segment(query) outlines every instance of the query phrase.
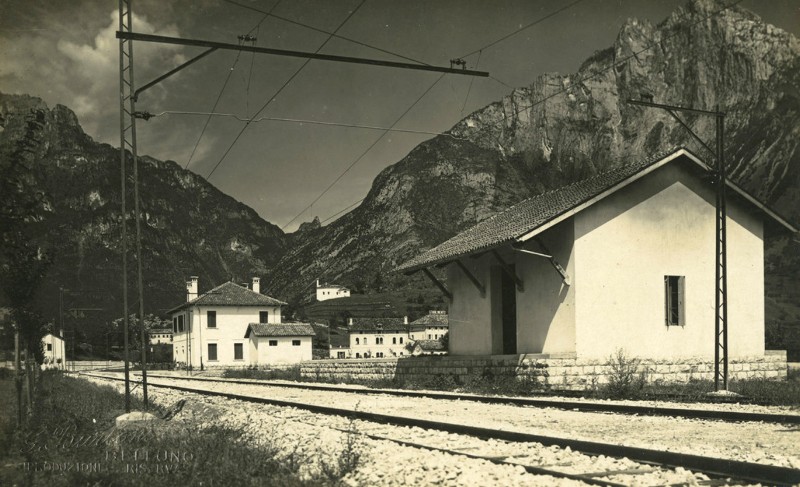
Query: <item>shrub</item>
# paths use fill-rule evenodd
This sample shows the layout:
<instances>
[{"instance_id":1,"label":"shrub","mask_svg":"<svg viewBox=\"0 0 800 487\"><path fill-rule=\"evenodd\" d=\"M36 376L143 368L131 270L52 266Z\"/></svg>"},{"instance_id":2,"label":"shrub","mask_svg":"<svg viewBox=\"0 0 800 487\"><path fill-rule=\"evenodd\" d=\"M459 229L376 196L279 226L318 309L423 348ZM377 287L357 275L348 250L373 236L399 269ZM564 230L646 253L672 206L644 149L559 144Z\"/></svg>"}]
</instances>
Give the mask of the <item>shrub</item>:
<instances>
[{"instance_id":1,"label":"shrub","mask_svg":"<svg viewBox=\"0 0 800 487\"><path fill-rule=\"evenodd\" d=\"M601 395L613 399L633 399L640 396L646 380L645 374L639 372L640 361L639 359L628 357L623 349L618 349L615 354L610 356L605 365L609 367L608 382L605 386L600 388Z\"/></svg>"}]
</instances>

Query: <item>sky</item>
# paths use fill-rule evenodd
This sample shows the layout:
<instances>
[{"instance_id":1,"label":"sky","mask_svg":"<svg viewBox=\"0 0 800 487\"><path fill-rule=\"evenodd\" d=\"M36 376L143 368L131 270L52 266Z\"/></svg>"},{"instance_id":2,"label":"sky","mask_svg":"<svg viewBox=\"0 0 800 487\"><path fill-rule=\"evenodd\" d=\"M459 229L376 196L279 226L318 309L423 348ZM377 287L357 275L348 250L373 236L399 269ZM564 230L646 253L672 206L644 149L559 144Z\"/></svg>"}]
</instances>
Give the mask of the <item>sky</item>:
<instances>
[{"instance_id":1,"label":"sky","mask_svg":"<svg viewBox=\"0 0 800 487\"><path fill-rule=\"evenodd\" d=\"M630 17L659 23L685 1L679 0L175 0L133 0L133 32L238 44L238 35L252 34L256 46L450 67L450 59L464 58L468 68L490 72L489 78L360 65L223 50L215 52L141 94L136 108L159 116L137 123L138 154L172 160L207 179L216 187L256 210L262 217L289 232L318 215L324 225L366 196L376 175L425 140L452 127L464 117L510 93L513 88L528 86L542 73L573 73L589 55L612 45L622 24ZM0 5L0 92L27 94L42 98L48 105L63 104L75 111L84 130L96 140L119 147L119 54L117 2L105 0L1 0ZM205 48L134 42L135 85L139 87L202 52ZM800 36L800 0L744 0L740 5L781 28ZM357 127L353 125L429 132L412 133ZM319 125L308 121L348 125ZM248 124L241 119L262 119Z\"/></svg>"}]
</instances>

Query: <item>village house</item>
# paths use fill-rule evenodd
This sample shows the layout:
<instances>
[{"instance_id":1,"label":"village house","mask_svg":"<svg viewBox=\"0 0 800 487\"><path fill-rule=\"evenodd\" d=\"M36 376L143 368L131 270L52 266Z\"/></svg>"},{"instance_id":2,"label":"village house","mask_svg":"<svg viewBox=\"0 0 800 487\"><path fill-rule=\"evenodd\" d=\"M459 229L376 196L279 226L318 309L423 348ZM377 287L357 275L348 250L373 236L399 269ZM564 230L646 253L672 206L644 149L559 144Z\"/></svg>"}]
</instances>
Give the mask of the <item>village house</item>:
<instances>
[{"instance_id":1,"label":"village house","mask_svg":"<svg viewBox=\"0 0 800 487\"><path fill-rule=\"evenodd\" d=\"M684 148L642 162L620 166L598 175L534 197L489 218L398 267L404 273L425 272L449 298L450 333L449 344L451 355L548 354L552 356L603 359L622 349L632 356L651 358L697 357L713 361L715 350L715 301L716 191L712 184L712 168ZM763 357L765 353L764 316L764 232L798 232L795 227L735 184L727 180L727 271L728 357ZM446 282L440 282L428 269L446 266Z\"/></svg>"},{"instance_id":2,"label":"village house","mask_svg":"<svg viewBox=\"0 0 800 487\"><path fill-rule=\"evenodd\" d=\"M226 282L202 294L198 294L198 277L191 277L187 285L187 301L169 311L173 325L173 356L176 363L189 367L245 366L258 363L258 357L264 356L259 347L261 339L266 339L268 349L270 339L282 340L288 338L278 325L265 329L275 335L263 335L264 328L258 328L258 332L246 336L251 324L281 325L281 307L286 303L260 293L260 278L253 278L251 289L233 282ZM304 355L302 345L294 348L296 361L300 361ZM252 350L259 350L257 357L251 357ZM284 359L285 352L282 348L279 355Z\"/></svg>"},{"instance_id":3,"label":"village house","mask_svg":"<svg viewBox=\"0 0 800 487\"><path fill-rule=\"evenodd\" d=\"M151 346L152 345L161 344L173 344L173 331L168 328L154 328L148 331Z\"/></svg>"},{"instance_id":4,"label":"village house","mask_svg":"<svg viewBox=\"0 0 800 487\"><path fill-rule=\"evenodd\" d=\"M321 285L318 279L316 282L316 297L317 301L323 301L338 298L350 297L350 289L346 287L335 284L326 283Z\"/></svg>"},{"instance_id":5,"label":"village house","mask_svg":"<svg viewBox=\"0 0 800 487\"><path fill-rule=\"evenodd\" d=\"M46 335L42 338L43 360L42 368L52 368L65 369L66 365L65 342L62 331L61 336L57 336L50 333Z\"/></svg>"},{"instance_id":6,"label":"village house","mask_svg":"<svg viewBox=\"0 0 800 487\"><path fill-rule=\"evenodd\" d=\"M449 326L448 312L439 310L433 310L421 318L412 322L409 327L409 338L412 340L437 340L441 338L448 332Z\"/></svg>"},{"instance_id":7,"label":"village house","mask_svg":"<svg viewBox=\"0 0 800 487\"><path fill-rule=\"evenodd\" d=\"M409 343L408 326L409 328L408 317L402 318L351 318L348 323L349 331L349 347L331 345L330 358L374 358L397 357L409 354L405 347Z\"/></svg>"},{"instance_id":8,"label":"village house","mask_svg":"<svg viewBox=\"0 0 800 487\"><path fill-rule=\"evenodd\" d=\"M245 336L249 341L250 364L254 366L259 365L295 363L307 360L312 360L312 339L315 333L311 325L303 323L285 323L281 324L253 323L247 326Z\"/></svg>"},{"instance_id":9,"label":"village house","mask_svg":"<svg viewBox=\"0 0 800 487\"><path fill-rule=\"evenodd\" d=\"M419 340L414 341L411 351L411 355L415 356L426 355L444 355L448 353L441 340L434 339Z\"/></svg>"}]
</instances>

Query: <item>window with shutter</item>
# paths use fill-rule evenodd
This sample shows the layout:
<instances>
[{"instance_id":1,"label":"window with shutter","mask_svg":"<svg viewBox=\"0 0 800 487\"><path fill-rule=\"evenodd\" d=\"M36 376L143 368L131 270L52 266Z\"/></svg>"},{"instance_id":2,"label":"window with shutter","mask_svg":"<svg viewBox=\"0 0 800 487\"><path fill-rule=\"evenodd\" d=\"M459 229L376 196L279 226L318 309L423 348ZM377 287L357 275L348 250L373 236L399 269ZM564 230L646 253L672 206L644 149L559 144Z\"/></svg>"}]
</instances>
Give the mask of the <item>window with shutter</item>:
<instances>
[{"instance_id":1,"label":"window with shutter","mask_svg":"<svg viewBox=\"0 0 800 487\"><path fill-rule=\"evenodd\" d=\"M211 344L208 344L208 360L211 361L216 361L217 359L217 344L213 343L209 343Z\"/></svg>"},{"instance_id":2,"label":"window with shutter","mask_svg":"<svg viewBox=\"0 0 800 487\"><path fill-rule=\"evenodd\" d=\"M216 311L207 311L207 326L210 328L216 328L217 323L216 318L217 318L216 313Z\"/></svg>"},{"instance_id":3,"label":"window with shutter","mask_svg":"<svg viewBox=\"0 0 800 487\"><path fill-rule=\"evenodd\" d=\"M685 276L664 276L665 296L665 324L668 326L685 326L685 307L684 303L685 291Z\"/></svg>"}]
</instances>

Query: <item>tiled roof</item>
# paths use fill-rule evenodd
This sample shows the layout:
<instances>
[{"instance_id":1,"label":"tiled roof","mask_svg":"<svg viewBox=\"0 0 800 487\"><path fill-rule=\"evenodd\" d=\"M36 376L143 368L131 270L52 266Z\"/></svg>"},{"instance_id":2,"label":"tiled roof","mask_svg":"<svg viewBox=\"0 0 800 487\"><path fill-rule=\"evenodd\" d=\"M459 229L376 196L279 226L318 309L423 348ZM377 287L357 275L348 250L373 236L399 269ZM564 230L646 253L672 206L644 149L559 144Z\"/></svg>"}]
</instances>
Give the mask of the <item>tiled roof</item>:
<instances>
[{"instance_id":1,"label":"tiled roof","mask_svg":"<svg viewBox=\"0 0 800 487\"><path fill-rule=\"evenodd\" d=\"M422 351L437 351L444 350L444 347L440 340L419 340L415 342L415 347L418 345Z\"/></svg>"},{"instance_id":2,"label":"tiled roof","mask_svg":"<svg viewBox=\"0 0 800 487\"><path fill-rule=\"evenodd\" d=\"M251 323L246 331L245 338L249 337L251 333L258 337L294 336L315 336L314 328L310 324L302 323L265 324Z\"/></svg>"},{"instance_id":3,"label":"tiled roof","mask_svg":"<svg viewBox=\"0 0 800 487\"><path fill-rule=\"evenodd\" d=\"M397 267L397 271L413 270L448 261L456 257L490 249L518 238L589 200L662 160L676 151L673 149L645 161L623 165L584 180L532 197L486 219L437 246Z\"/></svg>"},{"instance_id":4,"label":"tiled roof","mask_svg":"<svg viewBox=\"0 0 800 487\"><path fill-rule=\"evenodd\" d=\"M404 322L404 318L353 318L353 324L348 327L352 331L366 331L389 330L400 330L405 331L409 325Z\"/></svg>"},{"instance_id":5,"label":"tiled roof","mask_svg":"<svg viewBox=\"0 0 800 487\"><path fill-rule=\"evenodd\" d=\"M192 300L182 304L167 312L170 313L192 306L279 306L288 304L274 298L255 292L233 282L228 281L218 286Z\"/></svg>"},{"instance_id":6,"label":"tiled roof","mask_svg":"<svg viewBox=\"0 0 800 487\"><path fill-rule=\"evenodd\" d=\"M439 326L448 326L449 322L448 314L434 313L433 314L429 314L419 319L412 322L411 325Z\"/></svg>"}]
</instances>

